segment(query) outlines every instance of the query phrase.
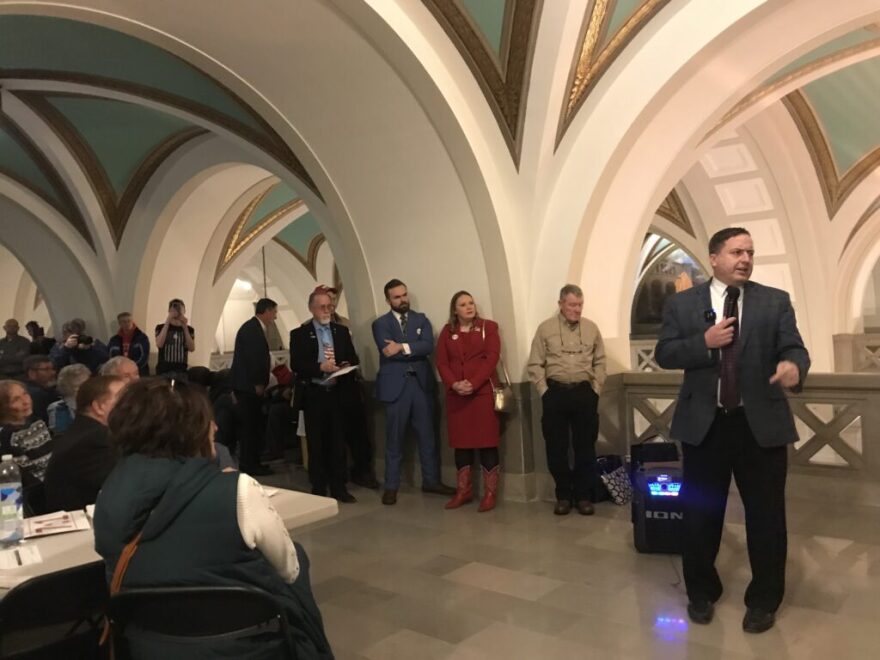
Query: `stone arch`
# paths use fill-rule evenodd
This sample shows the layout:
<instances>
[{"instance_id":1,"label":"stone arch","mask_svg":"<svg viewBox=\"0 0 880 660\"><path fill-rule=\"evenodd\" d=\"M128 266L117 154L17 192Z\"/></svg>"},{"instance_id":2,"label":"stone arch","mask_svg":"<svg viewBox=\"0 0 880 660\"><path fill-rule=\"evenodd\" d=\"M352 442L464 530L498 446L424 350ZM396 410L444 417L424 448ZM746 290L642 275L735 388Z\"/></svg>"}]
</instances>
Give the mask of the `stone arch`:
<instances>
[{"instance_id":1,"label":"stone arch","mask_svg":"<svg viewBox=\"0 0 880 660\"><path fill-rule=\"evenodd\" d=\"M548 290L551 281L567 276L583 283L594 294L598 282L612 282L621 288L588 298L588 310L610 336L611 353L625 361L627 352L623 338L638 244L616 249L644 232L658 203L709 145L700 145L703 137L735 102L750 90L755 80L785 63L817 41L844 28L877 20L877 5L866 1L832 4L812 0L794 5L779 2L752 12L752 6L738 3L689 3L660 15L653 28L635 37L641 46L624 68L609 71L588 99L562 143L559 154L565 161L542 227L534 292ZM574 244L570 264L554 266L553 249L560 244ZM698 35L691 29L694 24L702 26ZM587 200L579 190L592 190ZM716 85L718 76L723 76L725 85Z\"/></svg>"}]
</instances>

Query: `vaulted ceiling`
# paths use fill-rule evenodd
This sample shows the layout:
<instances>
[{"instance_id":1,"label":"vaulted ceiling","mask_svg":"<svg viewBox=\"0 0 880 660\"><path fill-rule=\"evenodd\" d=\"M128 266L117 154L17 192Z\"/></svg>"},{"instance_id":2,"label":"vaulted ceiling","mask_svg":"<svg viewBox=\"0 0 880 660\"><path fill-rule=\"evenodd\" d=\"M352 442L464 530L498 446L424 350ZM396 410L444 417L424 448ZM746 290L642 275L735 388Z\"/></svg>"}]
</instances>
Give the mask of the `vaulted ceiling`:
<instances>
[{"instance_id":1,"label":"vaulted ceiling","mask_svg":"<svg viewBox=\"0 0 880 660\"><path fill-rule=\"evenodd\" d=\"M98 200L113 241L118 247L134 204L147 182L166 158L190 140L209 133L224 135L231 133L266 152L317 194L312 180L296 156L256 112L216 80L171 53L133 37L96 25L48 16L4 15L0 17L0 84L5 94L24 104L67 149L86 176ZM57 210L92 246L96 244L66 179L53 163L44 131L27 131L11 109L0 107L0 173L29 189Z\"/></svg>"}]
</instances>

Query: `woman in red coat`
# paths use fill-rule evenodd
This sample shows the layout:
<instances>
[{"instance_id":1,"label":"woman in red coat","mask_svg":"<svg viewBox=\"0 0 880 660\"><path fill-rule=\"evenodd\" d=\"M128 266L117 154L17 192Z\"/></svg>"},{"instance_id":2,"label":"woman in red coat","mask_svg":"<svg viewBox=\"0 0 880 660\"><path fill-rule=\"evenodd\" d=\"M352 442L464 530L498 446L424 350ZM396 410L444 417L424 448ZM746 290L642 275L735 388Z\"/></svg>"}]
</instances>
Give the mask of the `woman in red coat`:
<instances>
[{"instance_id":1,"label":"woman in red coat","mask_svg":"<svg viewBox=\"0 0 880 660\"><path fill-rule=\"evenodd\" d=\"M472 466L478 449L483 472L484 494L479 506L479 512L488 511L495 507L499 477L499 421L494 409L493 383L500 354L500 342L497 323L479 317L473 298L467 291L458 291L450 302L450 321L440 332L436 354L436 364L446 392L447 425L449 441L455 452L455 460L458 473L456 495L446 505L447 509L457 508L473 500Z\"/></svg>"}]
</instances>

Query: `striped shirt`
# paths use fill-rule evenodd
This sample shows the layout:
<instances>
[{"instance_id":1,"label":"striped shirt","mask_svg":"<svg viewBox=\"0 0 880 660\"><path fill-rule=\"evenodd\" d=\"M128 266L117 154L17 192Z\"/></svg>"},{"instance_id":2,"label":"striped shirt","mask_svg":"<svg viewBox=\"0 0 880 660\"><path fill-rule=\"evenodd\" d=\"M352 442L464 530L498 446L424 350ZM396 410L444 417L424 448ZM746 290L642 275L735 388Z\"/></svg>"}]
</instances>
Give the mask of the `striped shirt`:
<instances>
[{"instance_id":1,"label":"striped shirt","mask_svg":"<svg viewBox=\"0 0 880 660\"><path fill-rule=\"evenodd\" d=\"M173 371L186 371L188 367L188 353L182 326L178 326L169 324L165 343L158 351L157 375ZM162 331L164 324L156 325L156 337ZM187 326L190 334L194 339L195 333L191 326Z\"/></svg>"}]
</instances>

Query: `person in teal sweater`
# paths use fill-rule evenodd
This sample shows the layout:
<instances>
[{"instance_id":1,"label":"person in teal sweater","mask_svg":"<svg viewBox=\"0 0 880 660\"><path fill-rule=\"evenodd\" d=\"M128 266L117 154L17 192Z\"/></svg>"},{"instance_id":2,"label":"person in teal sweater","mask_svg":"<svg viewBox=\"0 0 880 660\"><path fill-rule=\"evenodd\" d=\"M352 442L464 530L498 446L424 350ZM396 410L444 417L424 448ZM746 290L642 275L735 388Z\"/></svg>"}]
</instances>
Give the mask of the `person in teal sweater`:
<instances>
[{"instance_id":1,"label":"person in teal sweater","mask_svg":"<svg viewBox=\"0 0 880 660\"><path fill-rule=\"evenodd\" d=\"M274 595L287 613L291 638L299 660L332 660L333 656L309 582L307 555L301 546L294 544L259 484L249 476L230 470L221 470L214 460L214 426L209 403L203 393L183 383L161 379L142 379L126 386L108 420L110 439L122 456L97 497L94 521L96 551L105 559L108 584L125 545L141 532L136 552L124 574L121 589L184 586L256 586ZM211 650L211 658L286 658L281 648L273 653L270 641L257 638L220 641ZM190 658L193 649L157 647L154 639L126 635L134 658Z\"/></svg>"}]
</instances>

